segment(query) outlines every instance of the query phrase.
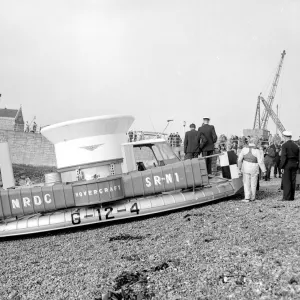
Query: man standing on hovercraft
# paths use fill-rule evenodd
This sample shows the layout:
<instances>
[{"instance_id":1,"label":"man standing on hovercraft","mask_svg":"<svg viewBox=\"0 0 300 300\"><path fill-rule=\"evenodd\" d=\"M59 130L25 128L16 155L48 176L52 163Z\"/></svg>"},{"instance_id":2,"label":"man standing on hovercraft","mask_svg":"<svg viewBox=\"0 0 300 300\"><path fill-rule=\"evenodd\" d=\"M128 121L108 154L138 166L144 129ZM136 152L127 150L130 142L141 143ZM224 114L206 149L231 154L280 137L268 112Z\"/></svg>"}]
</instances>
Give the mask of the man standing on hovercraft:
<instances>
[{"instance_id":1,"label":"man standing on hovercraft","mask_svg":"<svg viewBox=\"0 0 300 300\"><path fill-rule=\"evenodd\" d=\"M197 142L197 131L195 130L196 126L196 125L192 123L190 126L190 131L188 131L185 133L184 144L184 151L185 155L184 159L186 160L188 159L197 158L200 153L199 145Z\"/></svg>"},{"instance_id":2,"label":"man standing on hovercraft","mask_svg":"<svg viewBox=\"0 0 300 300\"><path fill-rule=\"evenodd\" d=\"M206 140L205 144L204 144L202 149L203 153L203 156L209 156L213 154L214 150L214 142L215 144L217 140L217 136L213 125L209 125L210 119L209 117L204 117L203 120L203 124L202 126L198 128L198 140L200 141L202 136L204 136ZM207 157L206 161L208 174L212 174L211 163L212 159Z\"/></svg>"}]
</instances>

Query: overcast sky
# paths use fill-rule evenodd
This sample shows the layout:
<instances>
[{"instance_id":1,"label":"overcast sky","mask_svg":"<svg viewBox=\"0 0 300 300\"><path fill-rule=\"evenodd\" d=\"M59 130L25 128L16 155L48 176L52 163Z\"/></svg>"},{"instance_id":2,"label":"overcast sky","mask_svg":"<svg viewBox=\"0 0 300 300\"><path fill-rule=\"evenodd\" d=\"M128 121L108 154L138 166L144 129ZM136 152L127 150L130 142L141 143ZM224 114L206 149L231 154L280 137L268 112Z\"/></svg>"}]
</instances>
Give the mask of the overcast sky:
<instances>
[{"instance_id":1,"label":"overcast sky","mask_svg":"<svg viewBox=\"0 0 300 300\"><path fill-rule=\"evenodd\" d=\"M300 83L300 0L213 0L209 1L199 0L80 0L0 0L0 92L2 96L0 107L17 108L22 104L25 119L30 121L36 115L38 124L45 125L72 119L108 114L133 114L136 119L132 129L163 131L168 119L175 119L168 128L168 132L183 131L183 121L196 123L197 127L201 125L203 116L210 116L218 135L222 133L241 135L243 128L253 128L257 97L261 91L266 99L283 49L287 52L273 107L279 104L281 121L286 128L294 133L294 137L300 135ZM274 131L275 127L270 119L268 128Z\"/></svg>"}]
</instances>

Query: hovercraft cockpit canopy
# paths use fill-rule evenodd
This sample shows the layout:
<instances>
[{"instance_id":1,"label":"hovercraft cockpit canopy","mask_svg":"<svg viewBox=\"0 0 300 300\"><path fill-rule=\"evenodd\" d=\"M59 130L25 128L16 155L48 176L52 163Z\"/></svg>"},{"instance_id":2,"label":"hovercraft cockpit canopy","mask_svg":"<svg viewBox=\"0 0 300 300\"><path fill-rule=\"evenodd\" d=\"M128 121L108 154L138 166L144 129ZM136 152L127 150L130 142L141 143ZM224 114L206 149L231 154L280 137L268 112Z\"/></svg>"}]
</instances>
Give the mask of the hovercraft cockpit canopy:
<instances>
[{"instance_id":1,"label":"hovercraft cockpit canopy","mask_svg":"<svg viewBox=\"0 0 300 300\"><path fill-rule=\"evenodd\" d=\"M127 171L139 170L137 171L142 171L160 166L164 166L170 164L180 161L179 157L175 154L171 147L169 146L165 140L161 139L146 140L128 143L123 144L122 147L127 148L127 152L130 147L132 152L132 157L135 161L130 164L128 161L128 166L136 164L136 168L131 168L133 169ZM130 155L126 155L127 158Z\"/></svg>"}]
</instances>

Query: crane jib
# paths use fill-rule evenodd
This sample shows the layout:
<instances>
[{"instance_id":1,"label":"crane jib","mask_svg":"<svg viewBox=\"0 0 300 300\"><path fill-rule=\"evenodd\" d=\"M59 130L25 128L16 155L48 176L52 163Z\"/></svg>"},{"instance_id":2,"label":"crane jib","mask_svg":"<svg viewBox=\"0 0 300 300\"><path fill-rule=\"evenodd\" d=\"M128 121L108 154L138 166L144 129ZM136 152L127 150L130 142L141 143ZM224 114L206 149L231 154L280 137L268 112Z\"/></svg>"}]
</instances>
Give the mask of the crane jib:
<instances>
[{"instance_id":1,"label":"crane jib","mask_svg":"<svg viewBox=\"0 0 300 300\"><path fill-rule=\"evenodd\" d=\"M283 64L283 61L286 54L286 53L285 49L281 54L280 62L279 62L274 79L273 80L272 87L267 99L269 100L265 101L264 106L265 108L263 112L261 117L260 111L260 107L261 93L258 97L255 116L253 129L262 129L266 131L269 117L270 116L281 131L283 127L284 128L276 115L271 112L272 110L272 105L274 101L279 80ZM282 125L277 125L280 123ZM276 121L273 120L276 119Z\"/></svg>"},{"instance_id":2,"label":"crane jib","mask_svg":"<svg viewBox=\"0 0 300 300\"><path fill-rule=\"evenodd\" d=\"M273 81L272 87L268 97L267 105L271 108L276 94L276 90L278 85L279 80L284 58L286 54L286 53L285 49L281 54L281 58L279 63L275 77ZM265 108L265 110L264 110L261 122L262 129L266 129L268 123L268 119L270 115L270 114L269 110Z\"/></svg>"}]
</instances>

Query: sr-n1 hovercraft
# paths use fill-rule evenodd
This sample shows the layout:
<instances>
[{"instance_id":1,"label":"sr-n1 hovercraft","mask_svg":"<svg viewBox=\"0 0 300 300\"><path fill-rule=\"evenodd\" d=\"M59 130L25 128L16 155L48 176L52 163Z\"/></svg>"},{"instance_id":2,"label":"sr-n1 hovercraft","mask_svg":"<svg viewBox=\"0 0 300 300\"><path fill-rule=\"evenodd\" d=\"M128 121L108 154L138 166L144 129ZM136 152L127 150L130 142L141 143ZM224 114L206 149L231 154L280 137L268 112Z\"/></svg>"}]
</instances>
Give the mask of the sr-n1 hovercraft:
<instances>
[{"instance_id":1,"label":"sr-n1 hovercraft","mask_svg":"<svg viewBox=\"0 0 300 300\"><path fill-rule=\"evenodd\" d=\"M237 175L226 178L214 176L210 178L207 173L205 158L181 161L164 139L156 139L133 142L127 142L126 133L134 120L133 116L121 115L96 117L70 121L48 126L42 129L42 134L54 144L57 161L58 181L39 186L2 190L0 194L0 237L14 236L74 227L97 223L103 223L173 210L212 201L234 195L243 187L241 178Z\"/></svg>"}]
</instances>

